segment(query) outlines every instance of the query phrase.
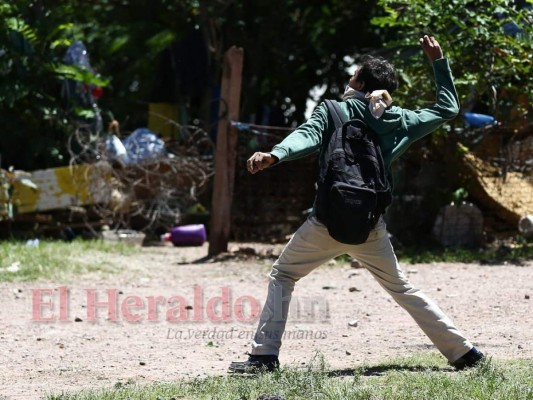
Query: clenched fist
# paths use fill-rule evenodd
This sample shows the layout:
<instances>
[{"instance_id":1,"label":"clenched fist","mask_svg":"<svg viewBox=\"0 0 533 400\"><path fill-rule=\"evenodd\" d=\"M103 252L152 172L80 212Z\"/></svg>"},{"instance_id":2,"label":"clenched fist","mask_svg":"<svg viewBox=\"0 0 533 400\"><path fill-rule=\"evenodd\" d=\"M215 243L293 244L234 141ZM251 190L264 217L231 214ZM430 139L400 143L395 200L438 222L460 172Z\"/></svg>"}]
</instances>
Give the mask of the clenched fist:
<instances>
[{"instance_id":1,"label":"clenched fist","mask_svg":"<svg viewBox=\"0 0 533 400\"><path fill-rule=\"evenodd\" d=\"M425 53L430 61L432 62L443 57L443 53L439 43L437 41L433 36L429 37L430 36L426 35L419 39L420 44Z\"/></svg>"},{"instance_id":2,"label":"clenched fist","mask_svg":"<svg viewBox=\"0 0 533 400\"><path fill-rule=\"evenodd\" d=\"M255 152L247 161L247 168L250 173L254 174L258 172L271 166L279 160L274 156L269 153Z\"/></svg>"}]
</instances>

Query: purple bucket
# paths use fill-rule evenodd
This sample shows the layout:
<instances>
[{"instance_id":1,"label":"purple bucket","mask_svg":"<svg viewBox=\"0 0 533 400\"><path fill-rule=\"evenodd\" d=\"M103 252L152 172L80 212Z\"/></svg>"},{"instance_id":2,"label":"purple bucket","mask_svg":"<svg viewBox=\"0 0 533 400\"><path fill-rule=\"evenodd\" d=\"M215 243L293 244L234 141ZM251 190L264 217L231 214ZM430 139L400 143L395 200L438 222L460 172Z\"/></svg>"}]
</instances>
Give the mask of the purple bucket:
<instances>
[{"instance_id":1,"label":"purple bucket","mask_svg":"<svg viewBox=\"0 0 533 400\"><path fill-rule=\"evenodd\" d=\"M201 246L206 241L207 237L205 225L201 224L194 224L192 225L186 225L174 227L171 231L171 241L174 246Z\"/></svg>"}]
</instances>

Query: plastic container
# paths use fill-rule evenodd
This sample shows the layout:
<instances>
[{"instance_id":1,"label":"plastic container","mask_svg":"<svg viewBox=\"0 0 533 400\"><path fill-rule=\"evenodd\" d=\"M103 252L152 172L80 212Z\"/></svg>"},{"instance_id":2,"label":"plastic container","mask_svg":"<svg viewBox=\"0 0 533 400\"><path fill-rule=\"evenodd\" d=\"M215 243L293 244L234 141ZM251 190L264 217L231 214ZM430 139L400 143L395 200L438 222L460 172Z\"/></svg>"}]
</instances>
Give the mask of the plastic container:
<instances>
[{"instance_id":1,"label":"plastic container","mask_svg":"<svg viewBox=\"0 0 533 400\"><path fill-rule=\"evenodd\" d=\"M171 241L174 246L201 246L206 241L207 237L205 226L204 224L193 224L191 225L186 225L174 227L171 231Z\"/></svg>"}]
</instances>

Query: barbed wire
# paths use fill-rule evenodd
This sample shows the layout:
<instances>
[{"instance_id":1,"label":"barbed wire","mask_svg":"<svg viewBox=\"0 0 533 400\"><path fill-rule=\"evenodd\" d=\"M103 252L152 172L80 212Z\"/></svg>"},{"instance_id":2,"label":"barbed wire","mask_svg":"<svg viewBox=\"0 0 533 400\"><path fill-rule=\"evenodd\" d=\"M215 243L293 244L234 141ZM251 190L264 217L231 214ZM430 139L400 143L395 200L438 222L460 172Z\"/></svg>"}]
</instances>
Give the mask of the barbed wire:
<instances>
[{"instance_id":1,"label":"barbed wire","mask_svg":"<svg viewBox=\"0 0 533 400\"><path fill-rule=\"evenodd\" d=\"M91 211L99 221L109 221L115 229L136 226L140 230L147 231L170 227L178 223L184 213L198 202L198 197L207 187L207 183L214 173L214 163L215 145L206 131L197 125L182 125L160 113L150 111L150 115L163 120L174 129L174 134L169 138L164 138L166 152L165 156L134 163L126 162L109 151L107 143L113 136L120 138L119 125L114 120L106 133L93 133L90 124L77 123L77 128L67 140L71 166L83 164L87 166L84 178L89 185L92 201ZM295 128L252 124L229 120L225 114L219 117L241 132L255 136L266 137L280 141ZM78 198L82 200L84 193L78 193ZM271 131L283 132L280 136ZM91 227L90 220L86 224Z\"/></svg>"},{"instance_id":2,"label":"barbed wire","mask_svg":"<svg viewBox=\"0 0 533 400\"><path fill-rule=\"evenodd\" d=\"M117 132L112 131L104 134L96 134L91 131L89 126L79 125L73 134L68 138L68 148L70 155L70 165L84 164L88 167L85 174L94 203L90 210L101 220L111 221L114 229L135 227L143 231L153 231L159 228L167 229L177 224L188 209L198 203L198 196L207 188L207 184L213 173L214 145L207 132L196 126L183 126L168 118L168 123L174 125L177 133L170 138L163 138L165 145L165 155L136 162L127 162L109 152L105 142ZM79 198L83 198L83 193L78 193Z\"/></svg>"}]
</instances>

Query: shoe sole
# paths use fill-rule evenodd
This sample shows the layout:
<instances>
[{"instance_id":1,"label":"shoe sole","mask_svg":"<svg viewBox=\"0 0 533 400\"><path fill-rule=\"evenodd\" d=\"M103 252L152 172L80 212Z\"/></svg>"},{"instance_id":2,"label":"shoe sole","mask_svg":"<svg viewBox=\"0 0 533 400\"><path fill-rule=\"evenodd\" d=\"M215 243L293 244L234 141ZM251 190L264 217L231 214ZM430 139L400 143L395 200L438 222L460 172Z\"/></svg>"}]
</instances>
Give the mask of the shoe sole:
<instances>
[{"instance_id":1,"label":"shoe sole","mask_svg":"<svg viewBox=\"0 0 533 400\"><path fill-rule=\"evenodd\" d=\"M228 373L235 374L251 375L255 375L260 373L273 372L280 367L275 366L269 367L265 365L260 367L254 366L244 366L241 364L234 364L232 363L228 369Z\"/></svg>"}]
</instances>

